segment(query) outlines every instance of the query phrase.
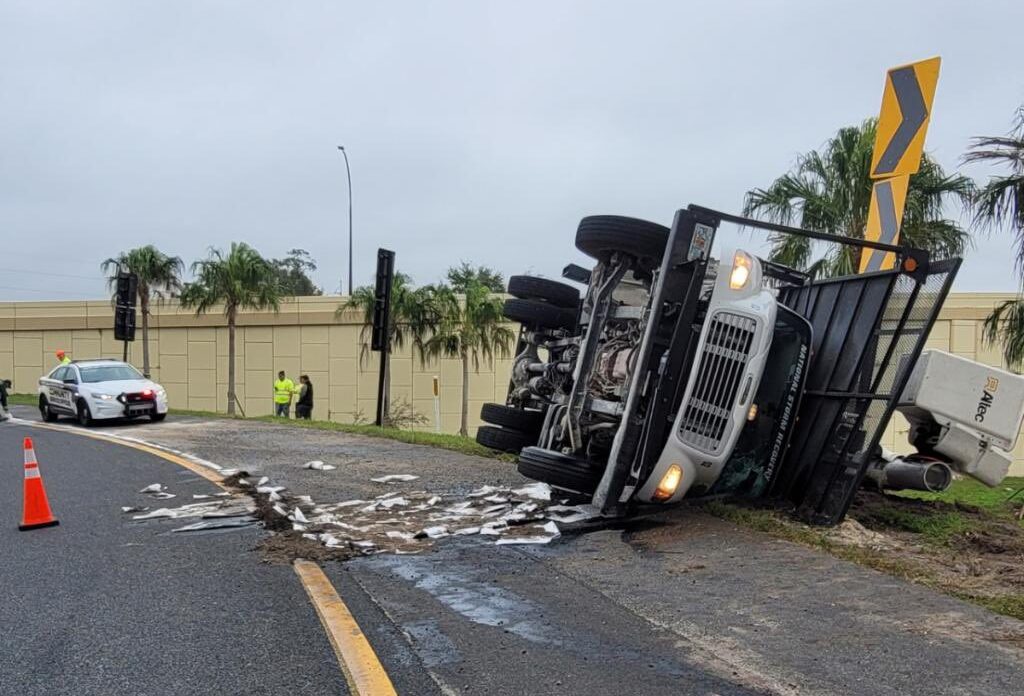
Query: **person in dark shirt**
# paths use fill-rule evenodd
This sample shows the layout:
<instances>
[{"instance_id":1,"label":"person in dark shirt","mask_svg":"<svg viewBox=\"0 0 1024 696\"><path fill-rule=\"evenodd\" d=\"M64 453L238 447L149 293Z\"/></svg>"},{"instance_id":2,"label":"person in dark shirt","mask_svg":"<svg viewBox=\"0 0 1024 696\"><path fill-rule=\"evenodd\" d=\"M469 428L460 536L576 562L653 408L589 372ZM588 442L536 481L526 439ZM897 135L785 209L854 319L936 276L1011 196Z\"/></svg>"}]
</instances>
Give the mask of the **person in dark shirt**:
<instances>
[{"instance_id":1,"label":"person in dark shirt","mask_svg":"<svg viewBox=\"0 0 1024 696\"><path fill-rule=\"evenodd\" d=\"M309 420L311 419L313 407L313 386L308 375L300 375L299 397L296 403L295 412L297 418Z\"/></svg>"},{"instance_id":2,"label":"person in dark shirt","mask_svg":"<svg viewBox=\"0 0 1024 696\"><path fill-rule=\"evenodd\" d=\"M4 421L9 419L10 415L8 411L8 390L12 387L12 383L9 379L0 380L0 421Z\"/></svg>"}]
</instances>

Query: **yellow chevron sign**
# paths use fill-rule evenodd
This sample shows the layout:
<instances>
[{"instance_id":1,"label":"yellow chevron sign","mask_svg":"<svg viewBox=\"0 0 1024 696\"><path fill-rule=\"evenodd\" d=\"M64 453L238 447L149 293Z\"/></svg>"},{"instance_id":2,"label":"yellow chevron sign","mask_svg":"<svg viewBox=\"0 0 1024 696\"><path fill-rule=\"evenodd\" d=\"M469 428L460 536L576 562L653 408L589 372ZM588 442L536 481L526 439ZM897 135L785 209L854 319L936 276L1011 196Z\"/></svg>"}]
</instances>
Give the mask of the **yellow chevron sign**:
<instances>
[{"instance_id":1,"label":"yellow chevron sign","mask_svg":"<svg viewBox=\"0 0 1024 696\"><path fill-rule=\"evenodd\" d=\"M890 69L887 74L875 140L870 175L874 181L864 239L897 245L910 176L919 170L942 58L937 57ZM895 253L863 248L859 269L861 273L892 269L895 264Z\"/></svg>"},{"instance_id":2,"label":"yellow chevron sign","mask_svg":"<svg viewBox=\"0 0 1024 696\"><path fill-rule=\"evenodd\" d=\"M904 175L874 182L865 235L865 239L894 245L898 239L909 181L909 175ZM895 253L864 248L861 258L860 273L894 268L895 263Z\"/></svg>"},{"instance_id":3,"label":"yellow chevron sign","mask_svg":"<svg viewBox=\"0 0 1024 696\"><path fill-rule=\"evenodd\" d=\"M876 179L916 173L919 169L939 73L941 58L935 57L930 59L890 69L886 78L873 153L871 176Z\"/></svg>"}]
</instances>

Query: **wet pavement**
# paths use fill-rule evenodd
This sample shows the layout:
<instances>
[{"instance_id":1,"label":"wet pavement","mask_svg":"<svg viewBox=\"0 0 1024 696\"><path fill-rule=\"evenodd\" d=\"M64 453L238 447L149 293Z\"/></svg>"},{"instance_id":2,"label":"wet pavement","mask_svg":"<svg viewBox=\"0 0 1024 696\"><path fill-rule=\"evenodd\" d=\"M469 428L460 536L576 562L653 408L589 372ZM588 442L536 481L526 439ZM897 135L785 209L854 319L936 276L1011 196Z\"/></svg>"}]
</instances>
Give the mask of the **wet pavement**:
<instances>
[{"instance_id":1,"label":"wet pavement","mask_svg":"<svg viewBox=\"0 0 1024 696\"><path fill-rule=\"evenodd\" d=\"M477 535L431 539L430 547L412 555L379 554L327 565L327 571L390 671L428 676L444 693L541 694L695 693L862 694L1004 694L1016 691L1024 662L1024 623L802 547L743 529L690 508L679 508L652 519L578 532L569 524L551 544L532 547L499 546ZM459 497L485 484L519 487L528 482L508 463L365 437L258 423L172 418L160 425L143 424L100 429L156 442L231 467L243 468L322 505L412 491ZM381 484L370 479L390 474L417 475L414 481ZM313 459L338 467L330 471L301 468Z\"/></svg>"}]
</instances>

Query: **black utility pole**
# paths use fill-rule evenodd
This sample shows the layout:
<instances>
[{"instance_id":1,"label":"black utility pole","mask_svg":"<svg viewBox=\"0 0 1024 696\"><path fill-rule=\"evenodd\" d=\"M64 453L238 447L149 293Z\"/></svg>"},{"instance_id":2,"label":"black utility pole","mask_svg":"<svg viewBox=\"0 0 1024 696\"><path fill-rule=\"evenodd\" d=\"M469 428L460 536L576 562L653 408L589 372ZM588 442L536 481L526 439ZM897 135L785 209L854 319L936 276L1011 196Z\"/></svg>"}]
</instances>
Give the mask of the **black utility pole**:
<instances>
[{"instance_id":1,"label":"black utility pole","mask_svg":"<svg viewBox=\"0 0 1024 696\"><path fill-rule=\"evenodd\" d=\"M371 349L380 352L380 361L377 406L375 423L379 428L384 425L388 409L388 377L390 342L389 332L395 252L384 249L378 249L371 343Z\"/></svg>"}]
</instances>

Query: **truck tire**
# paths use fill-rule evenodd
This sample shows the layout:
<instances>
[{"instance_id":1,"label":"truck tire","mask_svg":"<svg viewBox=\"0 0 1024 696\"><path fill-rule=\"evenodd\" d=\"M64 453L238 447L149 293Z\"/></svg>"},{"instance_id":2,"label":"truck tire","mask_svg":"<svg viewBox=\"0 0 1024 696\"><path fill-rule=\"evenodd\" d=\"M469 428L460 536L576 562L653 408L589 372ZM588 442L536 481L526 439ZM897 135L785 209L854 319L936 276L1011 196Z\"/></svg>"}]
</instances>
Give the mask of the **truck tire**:
<instances>
[{"instance_id":1,"label":"truck tire","mask_svg":"<svg viewBox=\"0 0 1024 696\"><path fill-rule=\"evenodd\" d=\"M556 306L537 300L512 298L505 301L503 311L504 316L529 327L564 329L572 330L576 325L576 311Z\"/></svg>"},{"instance_id":2,"label":"truck tire","mask_svg":"<svg viewBox=\"0 0 1024 696\"><path fill-rule=\"evenodd\" d=\"M544 412L536 410L527 410L494 403L486 403L481 407L480 417L484 422L531 434L539 434L544 420Z\"/></svg>"},{"instance_id":3,"label":"truck tire","mask_svg":"<svg viewBox=\"0 0 1024 696\"><path fill-rule=\"evenodd\" d=\"M594 494L602 475L602 471L585 460L538 447L532 446L524 448L520 453L517 468L520 473L529 478L547 483L553 487L576 492L588 496Z\"/></svg>"},{"instance_id":4,"label":"truck tire","mask_svg":"<svg viewBox=\"0 0 1024 696\"><path fill-rule=\"evenodd\" d=\"M652 270L660 266L669 235L669 229L659 224L639 219L619 216L603 215L585 217L580 222L576 237L576 248L599 261L605 261L614 253L619 252L637 258L643 270Z\"/></svg>"},{"instance_id":5,"label":"truck tire","mask_svg":"<svg viewBox=\"0 0 1024 696\"><path fill-rule=\"evenodd\" d=\"M575 310L579 306L580 293L577 288L560 282L538 277L523 275L518 275L509 277L508 288L508 293L520 299L532 299L544 301L556 306Z\"/></svg>"},{"instance_id":6,"label":"truck tire","mask_svg":"<svg viewBox=\"0 0 1024 696\"><path fill-rule=\"evenodd\" d=\"M479 427L476 434L476 441L481 445L488 448L504 452L517 453L523 448L536 442L538 438L519 431L495 426L484 425Z\"/></svg>"}]
</instances>

